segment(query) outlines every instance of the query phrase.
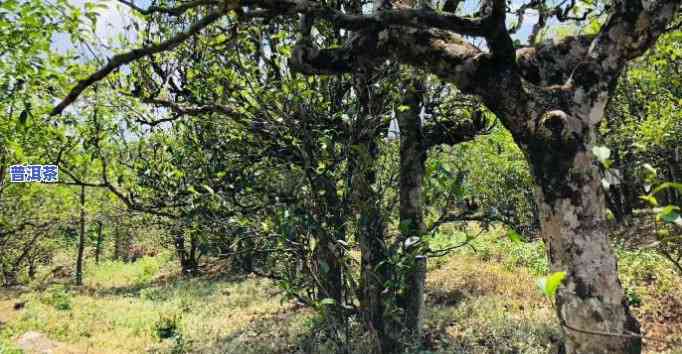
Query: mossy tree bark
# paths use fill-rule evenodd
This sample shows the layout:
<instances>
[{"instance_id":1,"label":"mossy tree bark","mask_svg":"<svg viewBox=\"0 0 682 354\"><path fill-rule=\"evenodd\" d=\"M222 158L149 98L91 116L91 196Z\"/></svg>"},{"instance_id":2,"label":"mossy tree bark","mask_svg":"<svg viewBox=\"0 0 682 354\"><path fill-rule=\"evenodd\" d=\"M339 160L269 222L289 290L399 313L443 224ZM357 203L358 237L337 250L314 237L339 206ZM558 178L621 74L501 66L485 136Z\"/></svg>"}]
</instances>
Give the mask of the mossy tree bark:
<instances>
[{"instance_id":1,"label":"mossy tree bark","mask_svg":"<svg viewBox=\"0 0 682 354\"><path fill-rule=\"evenodd\" d=\"M399 210L400 220L401 242L411 244L405 247L405 253L410 259L405 280L402 299L398 302L403 307L404 317L404 322L403 326L412 341L421 339L421 329L423 324L424 294L426 275L426 257L420 253L420 244L414 241L420 240L425 231L424 218L422 184L425 170L424 166L427 152L423 140L423 135L420 112L422 107L423 93L424 88L421 82L413 80L405 85L402 102L403 111L396 114L400 132L400 173L399 182L400 204Z\"/></svg>"},{"instance_id":2,"label":"mossy tree bark","mask_svg":"<svg viewBox=\"0 0 682 354\"><path fill-rule=\"evenodd\" d=\"M565 271L568 275L564 285L559 289L556 299L556 310L568 339L566 346L566 353L640 353L641 341L637 336L640 332L638 323L630 313L623 289L618 278L616 259L607 237L606 228L604 194L600 183L601 178L590 149L594 135L593 127L580 126L579 132L563 133L571 141L534 136L526 149L537 185L536 194L541 216L541 232L547 246L552 271ZM554 133L564 130L563 124L546 122Z\"/></svg>"}]
</instances>

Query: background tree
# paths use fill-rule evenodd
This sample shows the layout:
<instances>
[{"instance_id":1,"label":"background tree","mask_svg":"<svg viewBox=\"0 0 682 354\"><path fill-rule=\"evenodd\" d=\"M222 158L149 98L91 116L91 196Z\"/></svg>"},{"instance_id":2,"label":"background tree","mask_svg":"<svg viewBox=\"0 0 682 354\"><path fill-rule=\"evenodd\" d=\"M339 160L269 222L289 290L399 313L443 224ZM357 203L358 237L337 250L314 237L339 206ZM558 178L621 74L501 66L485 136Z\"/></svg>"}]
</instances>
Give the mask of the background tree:
<instances>
[{"instance_id":1,"label":"background tree","mask_svg":"<svg viewBox=\"0 0 682 354\"><path fill-rule=\"evenodd\" d=\"M624 64L643 53L666 28L680 6L678 1L662 1L644 4L634 0L614 1L607 11L608 16L596 35L584 35L516 50L506 23L506 7L503 1L484 2L476 18L465 18L449 13L439 13L430 9L393 9L389 1L376 2L374 14L361 15L359 11L348 13L317 3L274 3L260 1L219 5L185 31L160 43L117 56L93 75L81 81L52 112L59 113L87 87L120 66L145 56L171 49L216 21L228 10L234 10L240 5L262 8L266 13L255 11L255 16L273 16L266 10L276 10L283 14L302 13L333 22L358 34L344 47L320 50L304 36L292 55L291 68L310 74L342 73L360 69L359 79L370 82L371 67L390 59L421 67L458 86L461 91L479 96L487 107L498 116L527 156L538 188L537 195L543 236L550 248L550 258L554 269L568 271L565 286L558 291L557 311L569 339L567 352L639 352L638 325L628 311L616 273L615 259L610 250L602 224L604 219L603 196L597 167L593 164L592 153L597 125L601 120L606 104ZM542 3L528 6L541 8L541 18L552 17L565 21L575 5L549 7ZM482 50L465 41L460 35L485 38L488 51ZM377 231L381 229L381 219L374 213L368 213L372 217L360 226ZM372 178L370 173L353 189L362 193ZM183 14L188 7L175 11L156 8L149 11ZM364 251L366 264L376 264L374 255ZM364 297L372 304L377 297L375 292ZM369 242L364 245L367 251L380 248ZM365 155L371 156L371 149L365 149ZM362 102L363 93L355 89ZM641 23L651 24L643 30ZM241 14L254 15L242 9ZM599 321L594 321L595 313L599 315Z\"/></svg>"}]
</instances>

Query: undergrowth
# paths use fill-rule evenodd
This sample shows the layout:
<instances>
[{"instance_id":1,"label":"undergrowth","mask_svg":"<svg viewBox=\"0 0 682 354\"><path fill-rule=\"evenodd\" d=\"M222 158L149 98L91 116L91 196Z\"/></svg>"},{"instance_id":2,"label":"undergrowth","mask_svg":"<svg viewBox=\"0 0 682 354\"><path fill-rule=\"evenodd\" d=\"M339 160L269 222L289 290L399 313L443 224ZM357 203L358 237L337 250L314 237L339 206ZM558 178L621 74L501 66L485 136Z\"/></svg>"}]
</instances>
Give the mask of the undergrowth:
<instances>
[{"instance_id":1,"label":"undergrowth","mask_svg":"<svg viewBox=\"0 0 682 354\"><path fill-rule=\"evenodd\" d=\"M209 274L195 278L179 278L176 263L168 254L151 258L143 258L134 263L107 261L97 266L88 263L84 287L74 287L67 284L54 284L17 295L0 296L0 353L18 353L15 340L28 331L38 331L63 344L73 353L97 352L130 353L334 353L334 344L321 336L320 321L314 312L284 300L274 282L250 276L229 277L225 274ZM412 353L549 353L562 339L552 308L535 287L537 278L549 272L543 242L514 242L499 228L481 234L446 256L430 258L426 300L425 334L422 348L413 348ZM669 340L682 339L682 291L679 280L666 262L653 252L627 250L616 245L620 274L632 310L640 320L647 334ZM431 249L448 248L468 239L464 230L447 229L430 240ZM357 324L352 326L348 347L351 353L366 353L366 332ZM674 353L669 346L650 343L647 347L650 353ZM22 310L13 310L15 302L26 302ZM477 235L478 229L465 231Z\"/></svg>"}]
</instances>

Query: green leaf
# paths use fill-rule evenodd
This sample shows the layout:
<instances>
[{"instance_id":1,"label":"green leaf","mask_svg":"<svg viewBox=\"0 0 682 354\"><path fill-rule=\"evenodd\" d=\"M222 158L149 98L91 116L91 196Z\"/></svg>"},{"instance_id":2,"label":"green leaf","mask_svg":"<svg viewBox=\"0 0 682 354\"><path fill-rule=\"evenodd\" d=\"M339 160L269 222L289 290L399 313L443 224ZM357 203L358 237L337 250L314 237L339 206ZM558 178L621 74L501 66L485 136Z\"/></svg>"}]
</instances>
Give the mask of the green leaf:
<instances>
[{"instance_id":1,"label":"green leaf","mask_svg":"<svg viewBox=\"0 0 682 354\"><path fill-rule=\"evenodd\" d=\"M645 196L640 196L639 198L649 203L652 207L658 206L658 203L656 198L652 195L643 195Z\"/></svg>"},{"instance_id":2,"label":"green leaf","mask_svg":"<svg viewBox=\"0 0 682 354\"><path fill-rule=\"evenodd\" d=\"M678 212L672 212L665 215L661 218L664 222L671 224L678 224L679 220L681 216Z\"/></svg>"},{"instance_id":3,"label":"green leaf","mask_svg":"<svg viewBox=\"0 0 682 354\"><path fill-rule=\"evenodd\" d=\"M543 291L544 295L551 299L555 297L558 289L561 284L566 277L566 272L555 272L546 277L540 278L537 283L538 287Z\"/></svg>"},{"instance_id":4,"label":"green leaf","mask_svg":"<svg viewBox=\"0 0 682 354\"><path fill-rule=\"evenodd\" d=\"M215 194L215 192L211 187L206 184L202 184L201 186L210 194L213 195Z\"/></svg>"},{"instance_id":5,"label":"green leaf","mask_svg":"<svg viewBox=\"0 0 682 354\"><path fill-rule=\"evenodd\" d=\"M604 146L594 146L592 149L593 154L594 154L598 161L599 161L604 164L606 164L606 161L609 159L611 152L609 148Z\"/></svg>"},{"instance_id":6,"label":"green leaf","mask_svg":"<svg viewBox=\"0 0 682 354\"><path fill-rule=\"evenodd\" d=\"M336 303L336 301L332 298L324 298L326 299L322 299L320 302L321 305L335 305Z\"/></svg>"},{"instance_id":7,"label":"green leaf","mask_svg":"<svg viewBox=\"0 0 682 354\"><path fill-rule=\"evenodd\" d=\"M612 221L615 220L615 216L613 212L609 209L607 207L606 212L606 216L608 221Z\"/></svg>"},{"instance_id":8,"label":"green leaf","mask_svg":"<svg viewBox=\"0 0 682 354\"><path fill-rule=\"evenodd\" d=\"M655 168L650 164L649 163L645 163L644 165L643 163L643 168L653 177L655 178L657 176L657 172Z\"/></svg>"},{"instance_id":9,"label":"green leaf","mask_svg":"<svg viewBox=\"0 0 682 354\"><path fill-rule=\"evenodd\" d=\"M657 219L658 219L671 224L676 222L676 221L680 216L679 212L680 208L676 206L672 205L668 205L660 210L657 214Z\"/></svg>"},{"instance_id":10,"label":"green leaf","mask_svg":"<svg viewBox=\"0 0 682 354\"><path fill-rule=\"evenodd\" d=\"M682 192L682 183L666 182L660 185L653 190L652 194L654 194L666 189L670 189L671 188L676 189L681 192Z\"/></svg>"},{"instance_id":11,"label":"green leaf","mask_svg":"<svg viewBox=\"0 0 682 354\"><path fill-rule=\"evenodd\" d=\"M507 233L507 237L514 243L521 243L522 241L522 237L519 233L515 231L510 229Z\"/></svg>"}]
</instances>

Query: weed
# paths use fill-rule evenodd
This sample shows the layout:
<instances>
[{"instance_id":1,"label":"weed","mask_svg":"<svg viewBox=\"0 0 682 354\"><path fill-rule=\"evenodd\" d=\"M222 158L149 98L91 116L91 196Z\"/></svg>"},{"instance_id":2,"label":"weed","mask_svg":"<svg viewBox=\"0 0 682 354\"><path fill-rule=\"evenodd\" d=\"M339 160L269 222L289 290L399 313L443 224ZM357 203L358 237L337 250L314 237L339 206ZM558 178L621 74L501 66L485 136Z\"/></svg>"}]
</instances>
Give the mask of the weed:
<instances>
[{"instance_id":1,"label":"weed","mask_svg":"<svg viewBox=\"0 0 682 354\"><path fill-rule=\"evenodd\" d=\"M179 334L179 323L180 319L175 313L170 315L161 315L159 319L154 323L153 327L153 331L156 337L162 340L170 338L175 337Z\"/></svg>"},{"instance_id":2,"label":"weed","mask_svg":"<svg viewBox=\"0 0 682 354\"><path fill-rule=\"evenodd\" d=\"M51 305L56 309L62 311L66 311L72 309L72 296L66 287L62 285L58 285L52 287L48 289L46 296L42 297L42 302L46 304Z\"/></svg>"},{"instance_id":3,"label":"weed","mask_svg":"<svg viewBox=\"0 0 682 354\"><path fill-rule=\"evenodd\" d=\"M502 239L495 243L499 253L505 255L503 262L510 270L516 268L527 268L530 273L537 276L549 273L549 267L545 251L544 243L541 240L528 243L510 241L512 240Z\"/></svg>"},{"instance_id":4,"label":"weed","mask_svg":"<svg viewBox=\"0 0 682 354\"><path fill-rule=\"evenodd\" d=\"M128 263L120 261L109 261L101 263L99 266L91 268L85 277L86 284L90 286L99 288L103 287L140 286L147 284L158 275L162 267L169 263L166 256L159 256L157 257L144 257L137 260L136 262Z\"/></svg>"},{"instance_id":5,"label":"weed","mask_svg":"<svg viewBox=\"0 0 682 354\"><path fill-rule=\"evenodd\" d=\"M24 352L20 349L19 349L8 343L5 343L0 337L0 354L21 354Z\"/></svg>"},{"instance_id":6,"label":"weed","mask_svg":"<svg viewBox=\"0 0 682 354\"><path fill-rule=\"evenodd\" d=\"M165 297L163 293L160 288L155 287L151 287L149 288L145 288L140 290L139 295L141 299L151 301L160 301L164 299L165 299Z\"/></svg>"}]
</instances>

